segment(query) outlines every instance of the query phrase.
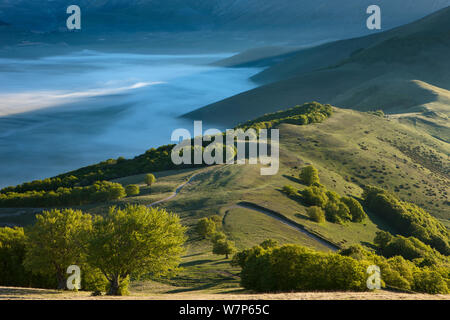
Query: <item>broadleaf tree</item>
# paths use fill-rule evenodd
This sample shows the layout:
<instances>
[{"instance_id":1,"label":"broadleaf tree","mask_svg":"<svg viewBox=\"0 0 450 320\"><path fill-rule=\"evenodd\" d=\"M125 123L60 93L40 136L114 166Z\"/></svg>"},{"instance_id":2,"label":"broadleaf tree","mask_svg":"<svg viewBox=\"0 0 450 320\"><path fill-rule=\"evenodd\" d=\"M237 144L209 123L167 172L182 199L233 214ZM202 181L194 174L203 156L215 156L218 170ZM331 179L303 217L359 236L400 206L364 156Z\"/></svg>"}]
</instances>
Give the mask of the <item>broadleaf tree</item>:
<instances>
[{"instance_id":1,"label":"broadleaf tree","mask_svg":"<svg viewBox=\"0 0 450 320\"><path fill-rule=\"evenodd\" d=\"M180 257L184 249L183 245L186 239L185 234L185 228L181 225L179 217L162 209L152 208L136 205L128 205L123 209L112 207L105 217L97 216L94 222L93 234L89 242L89 255L88 260L90 265L99 269L109 282L109 295L123 295L124 285L130 277L138 278L143 275L164 275L176 269L180 261Z\"/></svg>"},{"instance_id":2,"label":"broadleaf tree","mask_svg":"<svg viewBox=\"0 0 450 320\"><path fill-rule=\"evenodd\" d=\"M52 274L56 277L58 289L66 289L67 268L71 265L81 265L85 264L86 258L86 248L88 236L92 229L92 218L90 214L85 214L79 210L67 209L60 210L53 209L36 215L36 222L28 231L27 247L24 262L25 268L35 274Z\"/></svg>"}]
</instances>

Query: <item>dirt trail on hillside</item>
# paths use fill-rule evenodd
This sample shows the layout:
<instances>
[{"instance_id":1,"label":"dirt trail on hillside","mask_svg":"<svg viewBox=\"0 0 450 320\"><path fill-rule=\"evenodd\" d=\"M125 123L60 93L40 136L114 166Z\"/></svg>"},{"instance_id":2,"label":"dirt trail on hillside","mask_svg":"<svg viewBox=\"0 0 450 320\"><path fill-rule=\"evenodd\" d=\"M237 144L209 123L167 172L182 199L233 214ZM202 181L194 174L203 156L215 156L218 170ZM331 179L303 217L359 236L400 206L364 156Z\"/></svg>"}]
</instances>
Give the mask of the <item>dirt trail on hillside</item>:
<instances>
[{"instance_id":1,"label":"dirt trail on hillside","mask_svg":"<svg viewBox=\"0 0 450 320\"><path fill-rule=\"evenodd\" d=\"M173 194L168 197L165 198L154 202L148 205L147 206L147 207L151 207L158 204L168 201L172 200L174 198L180 193L183 188L189 184L199 175L208 171L208 169L200 172L198 172L192 175L188 180L183 183L179 185L173 193Z\"/></svg>"},{"instance_id":2,"label":"dirt trail on hillside","mask_svg":"<svg viewBox=\"0 0 450 320\"><path fill-rule=\"evenodd\" d=\"M312 233L305 229L300 225L283 216L280 214L275 214L269 210L256 205L249 204L243 203L238 203L234 205L227 208L228 209L233 208L242 208L255 211L266 215L281 222L286 225L302 233L326 247L333 251L336 251L340 249L338 246ZM146 206L151 207L161 203L169 201L173 199L180 193L182 189L190 183L199 175L207 171L208 170L204 170L194 174L185 182L178 186L172 195L161 200L156 201Z\"/></svg>"}]
</instances>

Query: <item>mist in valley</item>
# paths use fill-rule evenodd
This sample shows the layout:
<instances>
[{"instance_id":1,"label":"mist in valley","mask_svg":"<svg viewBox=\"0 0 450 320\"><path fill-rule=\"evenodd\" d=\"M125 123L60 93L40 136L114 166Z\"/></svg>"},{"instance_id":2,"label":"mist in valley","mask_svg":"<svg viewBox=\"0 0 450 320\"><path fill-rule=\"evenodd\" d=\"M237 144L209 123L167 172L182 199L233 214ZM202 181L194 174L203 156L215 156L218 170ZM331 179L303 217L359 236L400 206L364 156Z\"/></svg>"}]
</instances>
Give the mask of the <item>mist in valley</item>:
<instances>
[{"instance_id":1,"label":"mist in valley","mask_svg":"<svg viewBox=\"0 0 450 320\"><path fill-rule=\"evenodd\" d=\"M171 143L170 138L172 131L177 128L193 129L193 122L177 118L182 114L202 106L255 87L249 78L259 70L250 67L237 69L212 67L209 63L231 55L231 53L208 55L166 55L112 54L84 51L69 55L49 57L31 60L5 59L0 60L0 169L0 187L48 177L111 158L133 157L153 147Z\"/></svg>"}]
</instances>

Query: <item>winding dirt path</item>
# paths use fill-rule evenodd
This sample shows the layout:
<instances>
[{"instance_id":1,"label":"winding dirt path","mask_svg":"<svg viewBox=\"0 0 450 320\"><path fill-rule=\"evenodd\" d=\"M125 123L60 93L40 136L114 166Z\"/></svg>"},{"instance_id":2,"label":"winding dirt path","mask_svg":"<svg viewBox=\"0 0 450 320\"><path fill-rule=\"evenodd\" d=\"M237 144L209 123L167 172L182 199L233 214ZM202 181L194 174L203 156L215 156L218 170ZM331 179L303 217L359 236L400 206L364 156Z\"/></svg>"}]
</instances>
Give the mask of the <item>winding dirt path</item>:
<instances>
[{"instance_id":1,"label":"winding dirt path","mask_svg":"<svg viewBox=\"0 0 450 320\"><path fill-rule=\"evenodd\" d=\"M307 230L301 225L289 219L278 213L251 203L240 202L227 208L228 209L237 208L241 208L250 210L264 214L283 223L284 224L302 233L333 251L336 251L340 249L338 246L312 233ZM169 196L163 199L159 200L147 205L147 207L151 207L159 204L165 202L169 201L173 199L180 193L182 189L193 181L199 175L209 170L203 170L194 174L187 180L178 186L173 193ZM21 215L26 212L17 212L19 213L5 214L1 216L3 217L9 216L8 217Z\"/></svg>"},{"instance_id":2,"label":"winding dirt path","mask_svg":"<svg viewBox=\"0 0 450 320\"><path fill-rule=\"evenodd\" d=\"M202 171L194 174L186 181L178 186L172 195L163 199L156 201L148 205L147 206L147 207L151 207L158 204L168 201L169 201L174 198L180 193L183 188L191 182L200 174L205 172L206 171Z\"/></svg>"},{"instance_id":3,"label":"winding dirt path","mask_svg":"<svg viewBox=\"0 0 450 320\"><path fill-rule=\"evenodd\" d=\"M228 209L237 208L241 208L255 211L266 215L281 222L286 225L304 234L314 240L318 242L332 251L336 251L340 249L338 246L312 233L307 230L301 225L287 218L282 215L272 211L268 209L263 208L254 204L241 202L226 208ZM177 187L173 194L163 199L159 200L147 205L147 207L151 207L161 203L169 201L173 199L180 193L182 189L190 183L200 174L201 174L207 171L206 170L199 172L194 174L186 181Z\"/></svg>"}]
</instances>

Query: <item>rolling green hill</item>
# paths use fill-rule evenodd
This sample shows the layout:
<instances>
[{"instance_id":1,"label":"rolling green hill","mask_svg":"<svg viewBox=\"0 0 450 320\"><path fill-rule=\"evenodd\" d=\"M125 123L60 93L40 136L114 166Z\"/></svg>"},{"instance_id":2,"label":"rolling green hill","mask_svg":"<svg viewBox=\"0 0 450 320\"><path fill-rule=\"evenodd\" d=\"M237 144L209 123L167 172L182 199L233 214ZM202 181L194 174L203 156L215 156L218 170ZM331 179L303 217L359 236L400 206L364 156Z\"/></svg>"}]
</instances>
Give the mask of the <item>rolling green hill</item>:
<instances>
[{"instance_id":1,"label":"rolling green hill","mask_svg":"<svg viewBox=\"0 0 450 320\"><path fill-rule=\"evenodd\" d=\"M300 189L305 187L298 179L299 168L310 163L319 169L321 182L329 189L344 195L360 197L362 192L361 186L367 184L379 186L392 192L401 199L417 204L448 225L450 214L448 191L449 175L449 145L407 125L400 124L396 120L345 109L335 109L334 115L323 123L304 126L285 124L280 125L280 150L281 162L279 174L272 176L260 176L259 165L226 165L194 170L201 173L173 199L160 205L181 215L183 223L190 226L189 254L185 258L188 262L182 276L167 282L172 285L193 285L201 272L206 272L211 279L205 281L213 285L209 290L224 290L226 284L233 283L233 278L219 280L211 276L216 272L230 272L235 275L236 270L217 263L217 257L211 255L211 243L206 240L200 240L192 230L198 219L218 214L223 218L223 229L239 248L251 247L266 238L274 238L283 243L297 243L319 250L330 250L291 227L263 214L258 210L238 206L242 203L250 203L278 213L286 219L304 227L307 231L342 247L358 243L371 248L376 232L382 230L396 233L390 222L367 210L369 217L364 223L350 223L343 225L327 222L318 224L310 220L306 213L307 207L298 202L283 195L280 188L288 184ZM128 201L143 203L140 196Z\"/></svg>"},{"instance_id":2,"label":"rolling green hill","mask_svg":"<svg viewBox=\"0 0 450 320\"><path fill-rule=\"evenodd\" d=\"M328 189L336 192L343 196L351 196L360 199L365 185L374 185L388 190L401 200L414 203L428 211L448 228L450 217L448 188L450 176L449 145L418 128L400 122L405 120L346 109L333 108L332 116L322 122L303 125L280 123L280 171L274 176L260 176L260 165L223 165L156 172L157 181L151 188L144 184L145 173L112 180L123 185L136 184L141 187L141 194L109 202L85 205L79 208L94 214L105 214L111 205L124 205L128 203L160 206L178 214L183 224L188 227L187 251L182 261L183 270L175 278L159 280L162 284L147 282L134 282L131 289L135 292L152 292L164 286L167 293L197 292L202 293L220 293L233 292L239 288L239 268L231 265L221 256L213 255L211 241L198 237L194 227L200 218L218 215L222 218L221 228L240 250L255 245L268 238L276 239L281 243L295 243L321 251L328 251L332 248L342 248L357 244L373 249L373 239L378 231L398 232L391 222L378 213L366 209L369 218L360 223L349 222L341 225L329 222L317 223L311 220L306 213L308 206L283 194L282 189L287 184L301 190L306 187L298 178L300 168L312 163L319 170L321 183ZM26 225L33 222L36 209L0 209L0 225ZM261 118L267 119L296 112L295 108Z\"/></svg>"},{"instance_id":3,"label":"rolling green hill","mask_svg":"<svg viewBox=\"0 0 450 320\"><path fill-rule=\"evenodd\" d=\"M346 109L334 108L333 116L321 123L305 125L283 123L279 125L281 166L278 174L274 176L261 176L257 165L233 165L191 168L156 172L158 182L151 189L144 186L144 174L126 177L129 170L121 171L123 178L116 178L120 171L114 174L115 181L123 185L140 184L143 189L141 195L135 198L126 198L118 202L140 201L147 204L165 197L194 172L202 172L190 184L184 187L181 193L167 204L173 211L186 213L193 209L198 217L203 214L218 212L224 207L233 205L240 201L248 201L276 211L289 211L288 216L295 218L295 212L304 215L304 209L297 203L288 199L280 200L280 190L285 185L301 186L297 178L300 168L307 164L312 164L319 169L322 183L329 189L344 195L361 196L363 185L375 185L395 193L400 199L415 203L428 211L434 216L444 220L450 220L448 185L450 175L449 144L419 129L401 122L407 122L408 117L384 117ZM127 167L140 166L140 156L128 161ZM109 164L113 168L121 168L123 161L118 163L114 161ZM80 169L81 174L93 167L95 173L98 165ZM87 208L96 208L96 205L88 205ZM146 153L146 157L152 157L152 153ZM98 167L105 172L107 167ZM260 119L269 119L270 115ZM104 203L100 207L109 205Z\"/></svg>"}]
</instances>

